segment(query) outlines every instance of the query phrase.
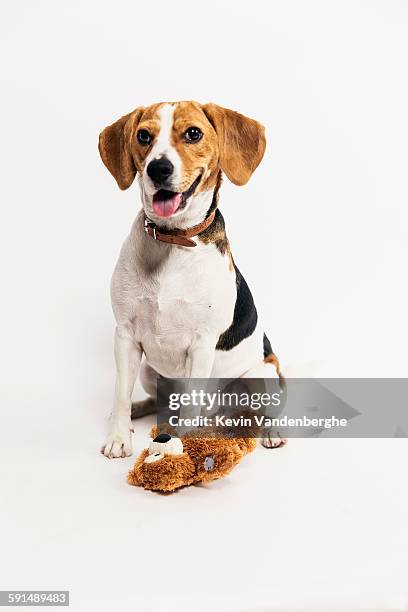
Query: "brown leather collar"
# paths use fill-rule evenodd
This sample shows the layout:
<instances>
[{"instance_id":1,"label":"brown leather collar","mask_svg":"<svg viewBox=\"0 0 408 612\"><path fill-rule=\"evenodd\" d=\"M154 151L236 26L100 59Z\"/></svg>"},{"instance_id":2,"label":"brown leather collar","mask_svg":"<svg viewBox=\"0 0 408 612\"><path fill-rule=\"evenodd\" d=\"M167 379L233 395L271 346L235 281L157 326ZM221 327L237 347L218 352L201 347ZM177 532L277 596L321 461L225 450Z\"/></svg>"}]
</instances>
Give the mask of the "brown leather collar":
<instances>
[{"instance_id":1,"label":"brown leather collar","mask_svg":"<svg viewBox=\"0 0 408 612\"><path fill-rule=\"evenodd\" d=\"M215 207L202 223L185 230L179 229L168 230L163 228L159 229L156 224L146 217L145 216L144 228L146 233L154 239L171 244L174 244L187 247L194 247L198 244L190 238L198 235L210 226L214 219L216 213L216 209Z\"/></svg>"}]
</instances>

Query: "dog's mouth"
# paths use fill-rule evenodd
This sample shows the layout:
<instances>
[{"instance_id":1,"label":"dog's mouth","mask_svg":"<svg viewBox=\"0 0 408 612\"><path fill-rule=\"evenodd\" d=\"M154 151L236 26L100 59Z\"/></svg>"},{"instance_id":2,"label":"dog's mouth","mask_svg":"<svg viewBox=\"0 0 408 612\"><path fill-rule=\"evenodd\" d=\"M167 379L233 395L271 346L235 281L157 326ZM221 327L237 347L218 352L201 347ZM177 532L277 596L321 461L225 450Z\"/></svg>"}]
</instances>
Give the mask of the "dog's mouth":
<instances>
[{"instance_id":1,"label":"dog's mouth","mask_svg":"<svg viewBox=\"0 0 408 612\"><path fill-rule=\"evenodd\" d=\"M157 216L165 218L171 216L185 207L189 198L193 194L201 179L201 173L195 180L189 188L189 189L183 192L175 192L163 189L159 190L154 194L152 204L154 212Z\"/></svg>"}]
</instances>

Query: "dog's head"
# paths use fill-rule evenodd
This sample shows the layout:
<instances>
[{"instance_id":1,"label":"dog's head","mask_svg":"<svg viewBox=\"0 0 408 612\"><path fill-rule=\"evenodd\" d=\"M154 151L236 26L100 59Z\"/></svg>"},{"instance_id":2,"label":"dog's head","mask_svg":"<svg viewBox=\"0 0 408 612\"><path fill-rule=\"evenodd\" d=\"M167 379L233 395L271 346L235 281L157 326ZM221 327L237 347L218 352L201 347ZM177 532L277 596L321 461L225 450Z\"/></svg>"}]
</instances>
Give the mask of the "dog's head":
<instances>
[{"instance_id":1,"label":"dog's head","mask_svg":"<svg viewBox=\"0 0 408 612\"><path fill-rule=\"evenodd\" d=\"M200 201L200 194L212 193L221 169L236 186L245 184L262 159L265 148L264 128L259 123L236 112L213 104L202 105L196 102L157 103L145 108L141 106L104 129L99 138L99 149L103 162L114 177L122 190L127 189L138 174L142 195L143 206L148 217L156 221L178 217L194 206L194 201Z\"/></svg>"}]
</instances>

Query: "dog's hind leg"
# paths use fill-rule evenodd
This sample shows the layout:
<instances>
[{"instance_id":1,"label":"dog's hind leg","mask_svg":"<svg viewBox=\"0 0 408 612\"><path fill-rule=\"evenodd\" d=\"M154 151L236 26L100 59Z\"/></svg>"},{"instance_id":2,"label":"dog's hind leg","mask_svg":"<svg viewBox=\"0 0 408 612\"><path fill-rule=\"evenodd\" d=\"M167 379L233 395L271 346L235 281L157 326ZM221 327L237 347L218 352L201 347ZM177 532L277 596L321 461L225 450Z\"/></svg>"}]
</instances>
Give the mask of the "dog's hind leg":
<instances>
[{"instance_id":1,"label":"dog's hind leg","mask_svg":"<svg viewBox=\"0 0 408 612\"><path fill-rule=\"evenodd\" d=\"M153 397L148 397L142 400L132 402L131 413L131 420L137 419L154 413L158 410L157 409L156 403Z\"/></svg>"},{"instance_id":2,"label":"dog's hind leg","mask_svg":"<svg viewBox=\"0 0 408 612\"><path fill-rule=\"evenodd\" d=\"M148 397L140 401L132 402L131 415L132 420L157 412L156 400L157 380L158 374L144 359L140 369L140 381L143 388L148 395Z\"/></svg>"},{"instance_id":3,"label":"dog's hind leg","mask_svg":"<svg viewBox=\"0 0 408 612\"><path fill-rule=\"evenodd\" d=\"M249 378L278 378L282 380L283 378L278 358L273 352L272 347L265 333L263 339L264 359L261 363L245 373L244 377ZM274 449L282 447L286 445L288 440L279 436L279 432L275 431L270 431L267 436L261 439L261 445L268 449Z\"/></svg>"},{"instance_id":4,"label":"dog's hind leg","mask_svg":"<svg viewBox=\"0 0 408 612\"><path fill-rule=\"evenodd\" d=\"M268 436L261 439L261 443L264 448L270 449L274 449L282 447L286 445L288 441L286 438L281 438L279 434L279 432L275 432L271 435L268 435Z\"/></svg>"}]
</instances>

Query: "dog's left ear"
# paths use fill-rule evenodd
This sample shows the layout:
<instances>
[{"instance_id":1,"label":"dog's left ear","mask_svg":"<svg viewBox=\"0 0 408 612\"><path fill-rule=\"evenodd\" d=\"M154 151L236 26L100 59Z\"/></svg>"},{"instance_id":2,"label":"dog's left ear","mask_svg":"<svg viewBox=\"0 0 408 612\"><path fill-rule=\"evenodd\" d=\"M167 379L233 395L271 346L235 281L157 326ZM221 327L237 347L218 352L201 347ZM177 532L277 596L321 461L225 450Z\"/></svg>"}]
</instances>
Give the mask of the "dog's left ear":
<instances>
[{"instance_id":1,"label":"dog's left ear","mask_svg":"<svg viewBox=\"0 0 408 612\"><path fill-rule=\"evenodd\" d=\"M139 121L144 108L140 107L131 113L122 117L114 123L103 130L99 137L99 151L103 162L113 176L116 180L120 189L125 190L131 185L136 175L136 169L131 151L130 140L134 131L134 127Z\"/></svg>"},{"instance_id":2,"label":"dog's left ear","mask_svg":"<svg viewBox=\"0 0 408 612\"><path fill-rule=\"evenodd\" d=\"M261 161L265 151L266 143L264 128L260 123L237 112L209 103L201 107L218 135L220 154L220 166L230 180L237 185L245 185Z\"/></svg>"}]
</instances>

